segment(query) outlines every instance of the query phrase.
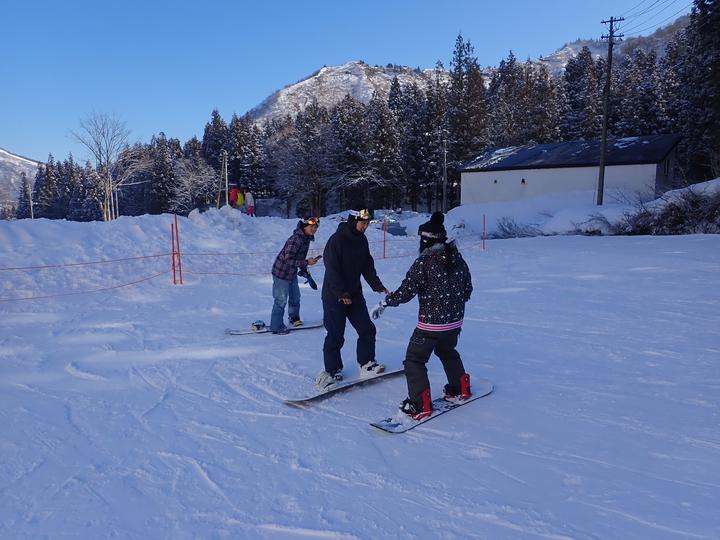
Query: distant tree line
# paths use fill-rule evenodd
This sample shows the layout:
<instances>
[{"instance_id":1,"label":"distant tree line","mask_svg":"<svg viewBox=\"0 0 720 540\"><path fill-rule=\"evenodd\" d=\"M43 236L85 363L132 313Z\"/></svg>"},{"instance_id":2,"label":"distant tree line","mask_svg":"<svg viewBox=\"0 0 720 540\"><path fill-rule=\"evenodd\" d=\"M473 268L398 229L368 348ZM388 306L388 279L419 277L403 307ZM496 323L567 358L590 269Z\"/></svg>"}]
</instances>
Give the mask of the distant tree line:
<instances>
[{"instance_id":1,"label":"distant tree line","mask_svg":"<svg viewBox=\"0 0 720 540\"><path fill-rule=\"evenodd\" d=\"M193 209L216 205L223 152L227 152L229 179L251 190L259 198L274 197L286 200L289 213L321 215L346 208L349 201L361 196L375 207L409 207L415 210L432 210L439 200L443 171L447 170L448 204L458 204L460 171L464 162L491 147L599 138L602 124L602 91L607 60L594 58L587 47L571 59L561 77L552 77L544 65L517 59L512 52L497 67L484 74L469 42L458 36L447 72L440 63L431 84L401 86L395 77L387 95L376 92L367 105L348 95L331 109L313 103L296 116L256 125L249 116L234 116L227 124L215 109L200 141L194 138L183 144L160 133L148 143L125 147L112 167L120 215L171 212L185 214ZM673 37L663 57L637 49L613 67L610 136L617 137L679 132L683 137L678 150L678 176L685 184L720 176L720 31L720 8L715 0L695 0L689 25ZM60 163L51 158L39 168L33 187L35 217L87 220L101 219L101 174L89 165L79 166L71 157ZM27 185L17 204L17 217L29 217Z\"/></svg>"}]
</instances>

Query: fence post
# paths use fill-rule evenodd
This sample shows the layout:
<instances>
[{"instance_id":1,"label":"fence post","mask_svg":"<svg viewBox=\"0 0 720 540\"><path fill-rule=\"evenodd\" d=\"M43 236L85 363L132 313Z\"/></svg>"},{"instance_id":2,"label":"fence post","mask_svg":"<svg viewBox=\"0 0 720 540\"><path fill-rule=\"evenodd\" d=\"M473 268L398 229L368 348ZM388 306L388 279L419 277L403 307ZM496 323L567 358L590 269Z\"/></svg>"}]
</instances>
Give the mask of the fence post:
<instances>
[{"instance_id":1,"label":"fence post","mask_svg":"<svg viewBox=\"0 0 720 540\"><path fill-rule=\"evenodd\" d=\"M177 283L176 277L175 256L175 236L174 225L171 221L171 248L172 268L173 284L176 285Z\"/></svg>"},{"instance_id":2,"label":"fence post","mask_svg":"<svg viewBox=\"0 0 720 540\"><path fill-rule=\"evenodd\" d=\"M176 246L176 250L178 262L179 280L180 285L183 285L183 279L182 266L180 246L179 239L179 229L177 220L177 216L175 213L174 218L175 224Z\"/></svg>"},{"instance_id":3,"label":"fence post","mask_svg":"<svg viewBox=\"0 0 720 540\"><path fill-rule=\"evenodd\" d=\"M483 219L482 238L482 251L485 251L486 228L486 216L487 215L483 214Z\"/></svg>"},{"instance_id":4,"label":"fence post","mask_svg":"<svg viewBox=\"0 0 720 540\"><path fill-rule=\"evenodd\" d=\"M387 230L387 223L388 219L387 214L384 216L383 231L383 258L386 258Z\"/></svg>"}]
</instances>

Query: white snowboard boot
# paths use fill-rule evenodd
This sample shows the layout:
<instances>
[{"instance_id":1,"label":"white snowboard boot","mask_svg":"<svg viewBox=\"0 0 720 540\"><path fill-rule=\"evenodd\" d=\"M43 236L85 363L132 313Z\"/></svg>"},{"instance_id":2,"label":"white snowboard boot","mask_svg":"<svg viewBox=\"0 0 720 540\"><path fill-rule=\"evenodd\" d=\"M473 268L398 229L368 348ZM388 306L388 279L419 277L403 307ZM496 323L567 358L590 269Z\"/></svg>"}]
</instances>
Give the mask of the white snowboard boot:
<instances>
[{"instance_id":1,"label":"white snowboard boot","mask_svg":"<svg viewBox=\"0 0 720 540\"><path fill-rule=\"evenodd\" d=\"M323 391L329 389L333 385L341 381L342 381L342 375L340 371L336 372L338 373L331 374L323 370L316 376L315 381L315 386L319 391Z\"/></svg>"},{"instance_id":2,"label":"white snowboard boot","mask_svg":"<svg viewBox=\"0 0 720 540\"><path fill-rule=\"evenodd\" d=\"M360 378L362 379L370 377L385 372L385 365L379 364L373 360L373 361L368 362L360 367Z\"/></svg>"}]
</instances>

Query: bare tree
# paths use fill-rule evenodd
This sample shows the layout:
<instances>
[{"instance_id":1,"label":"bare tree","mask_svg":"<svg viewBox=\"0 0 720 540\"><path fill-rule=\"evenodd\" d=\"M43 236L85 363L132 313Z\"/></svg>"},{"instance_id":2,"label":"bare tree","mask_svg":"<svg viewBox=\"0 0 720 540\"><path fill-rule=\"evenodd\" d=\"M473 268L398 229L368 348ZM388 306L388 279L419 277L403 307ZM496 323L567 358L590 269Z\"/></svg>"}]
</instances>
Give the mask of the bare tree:
<instances>
[{"instance_id":1,"label":"bare tree","mask_svg":"<svg viewBox=\"0 0 720 540\"><path fill-rule=\"evenodd\" d=\"M104 189L104 200L101 206L104 221L108 221L117 217L117 208L114 201L117 187L113 182L112 173L112 164L117 158L118 154L126 144L130 131L126 126L125 122L113 115L95 112L80 121L80 130L70 132L74 139L87 148L95 159L96 167L100 174L105 176Z\"/></svg>"}]
</instances>

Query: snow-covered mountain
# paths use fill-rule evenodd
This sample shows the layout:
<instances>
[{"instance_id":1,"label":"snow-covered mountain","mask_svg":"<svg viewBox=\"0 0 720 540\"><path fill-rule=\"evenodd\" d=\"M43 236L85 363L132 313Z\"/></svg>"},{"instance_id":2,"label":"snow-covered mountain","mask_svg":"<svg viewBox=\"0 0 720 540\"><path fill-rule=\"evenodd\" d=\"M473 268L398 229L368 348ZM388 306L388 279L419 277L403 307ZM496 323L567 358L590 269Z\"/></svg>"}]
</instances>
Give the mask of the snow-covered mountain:
<instances>
[{"instance_id":1,"label":"snow-covered mountain","mask_svg":"<svg viewBox=\"0 0 720 540\"><path fill-rule=\"evenodd\" d=\"M361 61L353 61L339 66L325 67L296 83L289 85L266 98L261 104L249 111L249 115L259 123L269 119L280 119L289 115L293 117L314 101L329 108L341 101L347 93L363 103L368 103L374 90L378 89L388 93L393 77L397 76L402 87L415 81L419 86L424 87L435 78L436 69L423 70L394 65L384 66L371 66ZM646 51L655 50L659 58L664 54L665 48L675 33L688 24L689 16L683 16L670 25L659 29L649 36L632 37L619 41L615 49L615 58L617 62L626 54L639 47ZM607 42L599 39L579 39L574 42L566 44L546 57L541 57L537 61L546 65L552 74L557 75L562 72L569 59L576 55L585 46L589 47L595 57L605 57L607 53ZM495 67L483 68L487 81L492 75ZM443 71L442 76L447 78L447 72Z\"/></svg>"},{"instance_id":2,"label":"snow-covered mountain","mask_svg":"<svg viewBox=\"0 0 720 540\"><path fill-rule=\"evenodd\" d=\"M646 52L655 51L658 57L662 57L668 44L676 33L689 24L689 16L685 15L679 18L670 25L660 28L648 36L629 37L618 41L614 49L614 62L621 61L624 56L639 48ZM546 57L541 57L538 61L547 65L551 73L556 75L562 72L569 59L577 55L585 45L590 49L594 57L607 57L607 41L598 39L579 39L565 45ZM619 32L622 33L622 27Z\"/></svg>"},{"instance_id":3,"label":"snow-covered mountain","mask_svg":"<svg viewBox=\"0 0 720 540\"><path fill-rule=\"evenodd\" d=\"M258 106L249 111L250 117L259 122L269 119L281 119L289 115L293 117L314 101L321 105L329 108L340 102L348 93L357 100L365 103L369 102L375 89L387 93L394 77L397 77L402 87L414 83L423 88L434 79L436 71L432 69L423 70L393 65L384 67L369 65L362 61L354 61L337 66L324 67L307 78L273 93Z\"/></svg>"},{"instance_id":4,"label":"snow-covered mountain","mask_svg":"<svg viewBox=\"0 0 720 540\"><path fill-rule=\"evenodd\" d=\"M9 207L17 202L22 183L22 173L24 172L32 183L34 179L39 162L28 158L13 154L1 148L0 149L0 209Z\"/></svg>"}]
</instances>

